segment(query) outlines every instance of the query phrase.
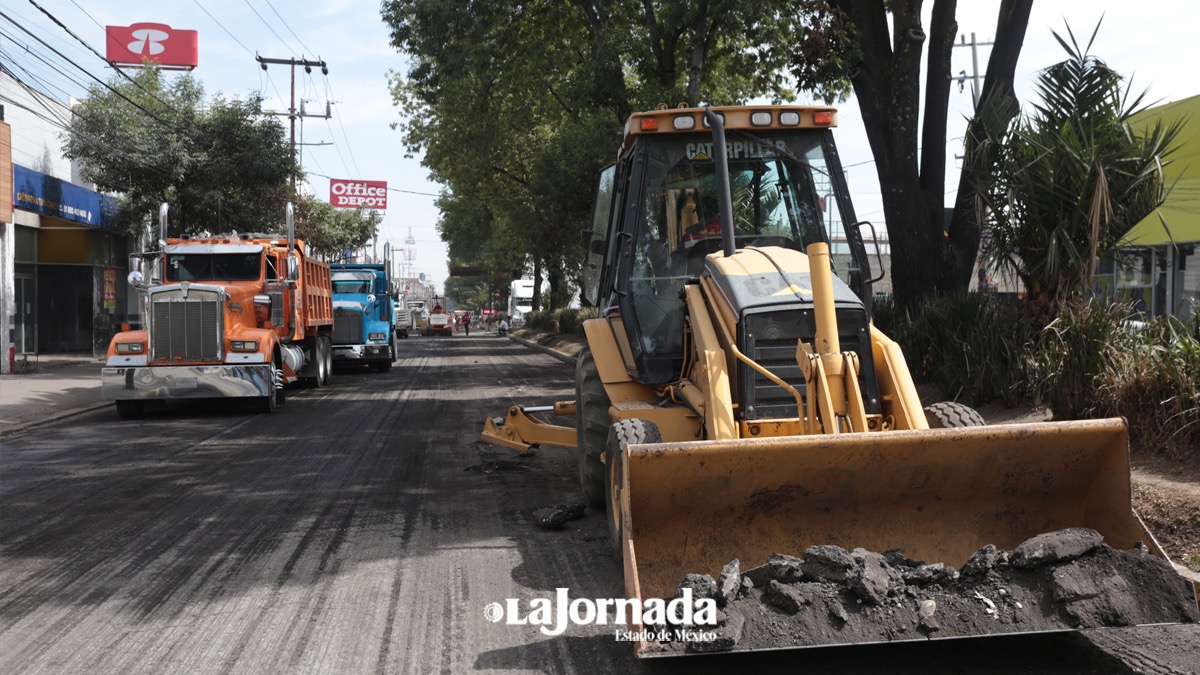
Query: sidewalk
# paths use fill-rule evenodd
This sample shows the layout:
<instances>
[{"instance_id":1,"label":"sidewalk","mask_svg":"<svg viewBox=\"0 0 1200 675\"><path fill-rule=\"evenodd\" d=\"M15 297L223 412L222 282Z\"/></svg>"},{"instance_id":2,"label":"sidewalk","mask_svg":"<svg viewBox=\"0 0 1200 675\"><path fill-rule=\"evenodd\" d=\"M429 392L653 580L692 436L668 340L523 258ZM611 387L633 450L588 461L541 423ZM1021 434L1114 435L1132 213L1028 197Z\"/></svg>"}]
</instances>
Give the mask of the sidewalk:
<instances>
[{"instance_id":1,"label":"sidewalk","mask_svg":"<svg viewBox=\"0 0 1200 675\"><path fill-rule=\"evenodd\" d=\"M36 425L112 405L101 400L100 379L101 359L79 354L62 355L41 355L35 362L32 358L29 363L34 372L26 373L0 374L0 438Z\"/></svg>"}]
</instances>

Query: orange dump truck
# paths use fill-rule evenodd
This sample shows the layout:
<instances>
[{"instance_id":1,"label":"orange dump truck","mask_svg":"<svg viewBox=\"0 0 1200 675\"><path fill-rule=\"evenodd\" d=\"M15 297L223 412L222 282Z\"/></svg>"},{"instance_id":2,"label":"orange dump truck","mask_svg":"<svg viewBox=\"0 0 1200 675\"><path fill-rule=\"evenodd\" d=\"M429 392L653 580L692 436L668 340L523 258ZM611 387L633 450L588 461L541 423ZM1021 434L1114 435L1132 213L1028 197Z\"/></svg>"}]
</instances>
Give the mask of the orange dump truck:
<instances>
[{"instance_id":1,"label":"orange dump truck","mask_svg":"<svg viewBox=\"0 0 1200 675\"><path fill-rule=\"evenodd\" d=\"M309 256L303 241L295 240L292 204L287 204L287 236L254 233L203 238L167 238L167 204L160 208L160 238L164 250L131 255L129 280L143 296L143 328L122 331L111 340L101 378L103 400L113 400L121 418L138 418L149 400L212 398L246 398L261 412L270 412L285 400L283 386L299 381L314 388L330 382L333 320L330 265ZM143 276L142 262L149 262L150 278Z\"/></svg>"}]
</instances>

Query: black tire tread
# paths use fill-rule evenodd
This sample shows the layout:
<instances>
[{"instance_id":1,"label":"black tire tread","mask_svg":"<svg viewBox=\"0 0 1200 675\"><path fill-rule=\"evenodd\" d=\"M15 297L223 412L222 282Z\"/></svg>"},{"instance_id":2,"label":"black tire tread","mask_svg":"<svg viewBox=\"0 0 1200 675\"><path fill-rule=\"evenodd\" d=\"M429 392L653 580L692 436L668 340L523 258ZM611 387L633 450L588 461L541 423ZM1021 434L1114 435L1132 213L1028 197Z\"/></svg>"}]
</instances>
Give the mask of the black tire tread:
<instances>
[{"instance_id":1,"label":"black tire tread","mask_svg":"<svg viewBox=\"0 0 1200 675\"><path fill-rule=\"evenodd\" d=\"M606 469L601 458L605 448L609 427L609 413L610 401L590 350L585 347L578 356L576 370L576 391L577 413L576 431L578 468L581 489L585 500L591 508L598 510L605 509L605 496L608 490Z\"/></svg>"},{"instance_id":2,"label":"black tire tread","mask_svg":"<svg viewBox=\"0 0 1200 675\"><path fill-rule=\"evenodd\" d=\"M972 408L960 403L949 401L945 401L926 406L924 410L928 424L930 428L959 428L981 426L985 426L986 422L980 414Z\"/></svg>"},{"instance_id":3,"label":"black tire tread","mask_svg":"<svg viewBox=\"0 0 1200 675\"><path fill-rule=\"evenodd\" d=\"M621 420L611 426L606 441L605 463L609 487L605 494L605 507L612 548L618 561L623 557L621 526L617 511L619 485L618 478L623 462L624 448L630 444L662 443L661 429L654 422L644 419L635 418Z\"/></svg>"}]
</instances>

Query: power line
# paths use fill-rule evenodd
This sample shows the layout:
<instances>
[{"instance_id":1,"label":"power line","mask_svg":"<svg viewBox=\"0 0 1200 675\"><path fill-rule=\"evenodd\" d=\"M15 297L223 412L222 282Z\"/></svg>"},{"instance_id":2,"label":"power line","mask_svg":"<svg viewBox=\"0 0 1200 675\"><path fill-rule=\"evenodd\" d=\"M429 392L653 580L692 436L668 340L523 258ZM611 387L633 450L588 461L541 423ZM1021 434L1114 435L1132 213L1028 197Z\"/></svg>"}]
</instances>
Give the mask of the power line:
<instances>
[{"instance_id":1,"label":"power line","mask_svg":"<svg viewBox=\"0 0 1200 675\"><path fill-rule=\"evenodd\" d=\"M253 57L256 53L252 50L251 50L236 37L199 2L199 0L193 0L194 5L195 4L207 15L232 39L248 53Z\"/></svg>"},{"instance_id":2,"label":"power line","mask_svg":"<svg viewBox=\"0 0 1200 675\"><path fill-rule=\"evenodd\" d=\"M29 45L20 41L10 33L0 28L0 35L6 38L15 45L22 48L30 56L44 64L52 70L60 75L71 83L86 90L87 86L81 80L77 79L36 51ZM65 96L70 97L72 94L63 88L57 87ZM10 52L10 57L11 61L14 65L18 63L15 55ZM28 73L32 74L27 65L21 67Z\"/></svg>"},{"instance_id":3,"label":"power line","mask_svg":"<svg viewBox=\"0 0 1200 675\"><path fill-rule=\"evenodd\" d=\"M60 116L70 114L81 116L80 110L68 111L60 105L52 107L47 101L47 96L27 83L5 65L0 63L0 71L6 74L29 93L32 99L39 102L50 115L41 112L19 101L6 97L5 99L9 104L27 111L39 119L76 137L92 147L101 149L113 155L119 156L134 164L163 176L169 176L169 174L156 165L143 161L121 149L89 135L81 133Z\"/></svg>"},{"instance_id":4,"label":"power line","mask_svg":"<svg viewBox=\"0 0 1200 675\"><path fill-rule=\"evenodd\" d=\"M180 112L169 103L161 99L155 94L114 64L109 61L89 44L77 35L60 20L33 0L28 0L30 4L39 10L52 21L98 58L114 69L119 75L140 89L156 101L176 113Z\"/></svg>"},{"instance_id":5,"label":"power line","mask_svg":"<svg viewBox=\"0 0 1200 675\"><path fill-rule=\"evenodd\" d=\"M286 21L273 6L270 0L265 0L267 4L287 29L299 42L306 52L310 53L314 53L292 29Z\"/></svg>"},{"instance_id":6,"label":"power line","mask_svg":"<svg viewBox=\"0 0 1200 675\"><path fill-rule=\"evenodd\" d=\"M395 192L418 195L436 197L443 196L440 194L415 191L389 187L385 188L390 192ZM334 179L330 176L313 172L308 172L313 175L329 179Z\"/></svg>"},{"instance_id":7,"label":"power line","mask_svg":"<svg viewBox=\"0 0 1200 675\"><path fill-rule=\"evenodd\" d=\"M14 25L46 47L104 87L164 126L171 128L171 125L162 119L88 71L83 67L51 46L39 37L15 21L4 12L0 12L0 16Z\"/></svg>"},{"instance_id":8,"label":"power line","mask_svg":"<svg viewBox=\"0 0 1200 675\"><path fill-rule=\"evenodd\" d=\"M272 26L270 26L262 16L253 6L248 0L244 0L245 3L260 20L285 47L295 55L295 52L275 30Z\"/></svg>"},{"instance_id":9,"label":"power line","mask_svg":"<svg viewBox=\"0 0 1200 675\"><path fill-rule=\"evenodd\" d=\"M75 0L71 0L72 4L76 6L81 12L95 23L100 28L104 29L106 27L101 24L93 17L81 6Z\"/></svg>"},{"instance_id":10,"label":"power line","mask_svg":"<svg viewBox=\"0 0 1200 675\"><path fill-rule=\"evenodd\" d=\"M357 164L348 136L347 136L339 113L337 117L341 131L347 145L347 151L355 168L356 175L360 176L362 175ZM332 102L335 98L330 80L326 76L325 81L328 95L328 99Z\"/></svg>"}]
</instances>

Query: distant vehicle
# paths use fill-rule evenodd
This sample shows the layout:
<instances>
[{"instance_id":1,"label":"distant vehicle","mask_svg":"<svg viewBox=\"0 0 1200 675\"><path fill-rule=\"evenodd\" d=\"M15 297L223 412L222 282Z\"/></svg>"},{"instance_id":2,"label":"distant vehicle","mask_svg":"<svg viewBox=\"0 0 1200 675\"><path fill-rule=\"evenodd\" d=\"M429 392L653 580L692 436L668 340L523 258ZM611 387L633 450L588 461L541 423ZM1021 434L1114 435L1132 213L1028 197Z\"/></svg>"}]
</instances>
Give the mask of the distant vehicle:
<instances>
[{"instance_id":1,"label":"distant vehicle","mask_svg":"<svg viewBox=\"0 0 1200 675\"><path fill-rule=\"evenodd\" d=\"M428 322L425 327L424 335L438 335L453 336L453 327L450 321L450 316L445 312L442 303L435 301L434 306L428 316Z\"/></svg>"},{"instance_id":2,"label":"distant vehicle","mask_svg":"<svg viewBox=\"0 0 1200 675\"><path fill-rule=\"evenodd\" d=\"M533 310L534 281L529 279L513 280L510 286L508 313L509 322L514 325L524 323L526 315Z\"/></svg>"},{"instance_id":3,"label":"distant vehicle","mask_svg":"<svg viewBox=\"0 0 1200 675\"><path fill-rule=\"evenodd\" d=\"M406 303L402 299L393 302L393 306L395 318L395 333L398 338L403 339L407 339L410 332L415 332L420 329L416 320L420 310L409 308L413 303Z\"/></svg>"}]
</instances>

